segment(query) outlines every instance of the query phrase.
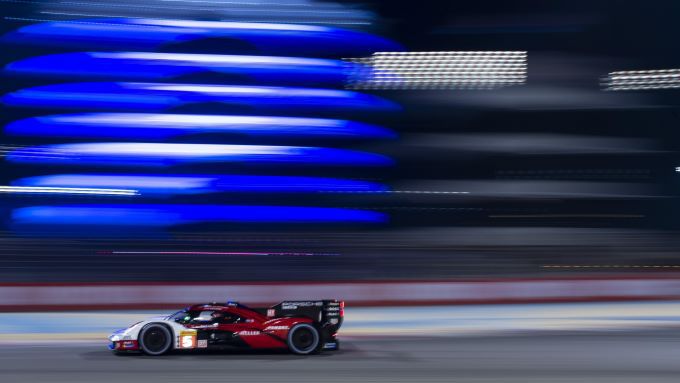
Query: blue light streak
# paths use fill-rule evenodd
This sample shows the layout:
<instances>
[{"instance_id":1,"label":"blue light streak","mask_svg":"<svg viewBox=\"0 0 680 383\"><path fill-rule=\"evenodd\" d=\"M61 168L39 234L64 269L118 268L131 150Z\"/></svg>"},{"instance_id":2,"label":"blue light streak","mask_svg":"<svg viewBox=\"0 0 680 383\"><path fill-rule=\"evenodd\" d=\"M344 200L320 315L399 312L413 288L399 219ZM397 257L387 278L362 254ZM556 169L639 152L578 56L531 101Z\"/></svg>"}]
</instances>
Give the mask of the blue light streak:
<instances>
[{"instance_id":1,"label":"blue light streak","mask_svg":"<svg viewBox=\"0 0 680 383\"><path fill-rule=\"evenodd\" d=\"M164 227L186 224L205 223L274 223L299 224L312 223L316 224L329 223L383 223L387 221L387 216L378 212L354 209L309 207L273 206L213 205L154 205L148 204L132 205L128 204L112 205L94 205L35 206L19 208L12 211L12 220L15 225L82 225Z\"/></svg>"},{"instance_id":2,"label":"blue light streak","mask_svg":"<svg viewBox=\"0 0 680 383\"><path fill-rule=\"evenodd\" d=\"M392 164L392 160L387 157L376 154L342 149L290 146L236 145L154 143L110 142L112 143L88 143L60 144L22 148L10 152L6 157L9 162L44 164L120 166L171 166L180 164L199 163L239 162L250 163L373 166L386 166Z\"/></svg>"},{"instance_id":3,"label":"blue light streak","mask_svg":"<svg viewBox=\"0 0 680 383\"><path fill-rule=\"evenodd\" d=\"M81 188L114 189L132 189L145 196L152 195L185 195L220 192L296 193L325 192L373 192L388 191L387 187L379 183L357 180L316 177L290 176L215 175L157 175L135 174L58 174L23 178L13 181L12 185L17 186L51 188Z\"/></svg>"},{"instance_id":4,"label":"blue light streak","mask_svg":"<svg viewBox=\"0 0 680 383\"><path fill-rule=\"evenodd\" d=\"M295 137L371 138L394 138L395 134L391 130L377 126L363 123L343 120L311 118L256 116L203 115L131 113L87 113L44 116L29 118L12 122L5 127L5 132L10 135L29 136L79 137L98 138L130 138L163 139L186 135L206 133L233 134L252 136Z\"/></svg>"},{"instance_id":5,"label":"blue light streak","mask_svg":"<svg viewBox=\"0 0 680 383\"><path fill-rule=\"evenodd\" d=\"M350 69L359 65L337 60L306 58L267 56L224 55L139 52L79 52L58 54L28 58L8 64L5 69L9 72L23 74L80 77L91 77L138 80L143 79L167 79L193 73L210 72L239 75L260 83L277 84L303 84L308 83L334 85L343 85L348 79L350 71L360 74L360 71Z\"/></svg>"},{"instance_id":6,"label":"blue light streak","mask_svg":"<svg viewBox=\"0 0 680 383\"><path fill-rule=\"evenodd\" d=\"M283 87L183 84L171 84L115 82L93 82L89 83L70 83L41 86L19 90L5 95L2 100L5 104L13 106L82 109L82 108L112 110L159 111L195 103L222 103L249 107L259 110L278 112L303 111L395 111L401 109L397 104L375 96L349 91L326 89Z\"/></svg>"},{"instance_id":7,"label":"blue light streak","mask_svg":"<svg viewBox=\"0 0 680 383\"><path fill-rule=\"evenodd\" d=\"M321 26L284 24L224 22L133 18L97 18L72 21L55 21L26 26L4 36L4 41L22 44L54 45L72 47L90 47L114 49L155 49L168 44L192 41L208 38L223 38L240 41L266 54L312 56L331 54L340 56L367 55L377 51L402 51L403 47L392 41L366 33Z\"/></svg>"}]
</instances>

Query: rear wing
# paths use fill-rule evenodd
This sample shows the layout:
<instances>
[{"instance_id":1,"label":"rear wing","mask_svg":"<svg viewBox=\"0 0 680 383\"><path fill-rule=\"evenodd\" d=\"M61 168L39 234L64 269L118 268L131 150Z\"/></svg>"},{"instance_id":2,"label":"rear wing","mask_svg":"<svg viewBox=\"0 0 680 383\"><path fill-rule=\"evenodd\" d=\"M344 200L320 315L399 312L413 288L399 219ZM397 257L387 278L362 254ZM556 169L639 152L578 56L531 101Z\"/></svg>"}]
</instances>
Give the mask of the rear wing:
<instances>
[{"instance_id":1,"label":"rear wing","mask_svg":"<svg viewBox=\"0 0 680 383\"><path fill-rule=\"evenodd\" d=\"M292 316L309 318L316 322L322 326L332 326L339 328L342 323L344 315L344 302L336 300L321 300L317 301L284 301L267 309L266 313L267 317L273 318L278 317L288 317Z\"/></svg>"}]
</instances>

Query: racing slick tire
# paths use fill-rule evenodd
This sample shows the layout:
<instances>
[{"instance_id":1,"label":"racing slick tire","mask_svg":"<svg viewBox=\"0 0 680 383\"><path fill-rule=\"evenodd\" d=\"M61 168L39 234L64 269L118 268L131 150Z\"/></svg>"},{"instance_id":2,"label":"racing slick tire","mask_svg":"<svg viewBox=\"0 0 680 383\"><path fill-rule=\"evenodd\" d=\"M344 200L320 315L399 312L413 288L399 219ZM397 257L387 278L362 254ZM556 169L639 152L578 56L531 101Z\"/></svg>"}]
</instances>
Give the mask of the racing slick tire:
<instances>
[{"instance_id":1,"label":"racing slick tire","mask_svg":"<svg viewBox=\"0 0 680 383\"><path fill-rule=\"evenodd\" d=\"M148 355L155 356L161 355L169 351L172 346L173 337L169 329L165 325L151 323L153 324L147 324L140 332L139 339L139 346L142 352Z\"/></svg>"},{"instance_id":2,"label":"racing slick tire","mask_svg":"<svg viewBox=\"0 0 680 383\"><path fill-rule=\"evenodd\" d=\"M287 341L288 346L291 352L301 355L306 355L318 352L320 349L321 340L318 330L310 324L303 323L295 325L291 328L288 334Z\"/></svg>"}]
</instances>

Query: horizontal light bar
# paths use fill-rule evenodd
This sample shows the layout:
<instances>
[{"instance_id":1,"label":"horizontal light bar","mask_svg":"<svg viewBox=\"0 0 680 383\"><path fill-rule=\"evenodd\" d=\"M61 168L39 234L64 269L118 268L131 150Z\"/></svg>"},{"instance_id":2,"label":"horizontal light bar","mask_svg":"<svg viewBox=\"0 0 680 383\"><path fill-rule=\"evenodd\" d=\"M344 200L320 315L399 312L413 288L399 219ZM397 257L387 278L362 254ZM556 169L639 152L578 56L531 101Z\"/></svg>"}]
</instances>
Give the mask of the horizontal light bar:
<instances>
[{"instance_id":1,"label":"horizontal light bar","mask_svg":"<svg viewBox=\"0 0 680 383\"><path fill-rule=\"evenodd\" d=\"M375 76L372 81L377 82L385 82L404 83L405 81L412 82L466 82L470 83L477 82L525 82L526 76L521 75L499 76L488 76L482 75L470 76L462 74L464 75L447 76L445 75L439 75L436 77L424 75L409 75L407 79L394 77L394 75L386 76Z\"/></svg>"},{"instance_id":2,"label":"horizontal light bar","mask_svg":"<svg viewBox=\"0 0 680 383\"><path fill-rule=\"evenodd\" d=\"M386 222L387 218L384 214L371 211L354 209L315 207L221 205L124 205L94 205L35 206L19 208L12 211L12 222L17 225L79 225L167 227L178 225L202 223L301 223L319 224L324 223L379 223Z\"/></svg>"},{"instance_id":3,"label":"horizontal light bar","mask_svg":"<svg viewBox=\"0 0 680 383\"><path fill-rule=\"evenodd\" d=\"M229 105L247 106L259 110L275 112L308 111L393 111L401 109L397 104L375 96L348 91L327 89L281 87L245 86L187 84L92 82L90 83L65 83L41 86L19 90L5 95L2 100L5 104L13 106L82 109L100 109L156 111L199 103L223 103Z\"/></svg>"},{"instance_id":4,"label":"horizontal light bar","mask_svg":"<svg viewBox=\"0 0 680 383\"><path fill-rule=\"evenodd\" d=\"M71 195L87 195L110 196L135 196L140 194L137 190L125 189L93 188L69 187L54 187L32 186L0 186L0 193L23 194L48 194Z\"/></svg>"},{"instance_id":5,"label":"horizontal light bar","mask_svg":"<svg viewBox=\"0 0 680 383\"><path fill-rule=\"evenodd\" d=\"M609 75L613 77L626 76L624 77L633 76L660 75L673 74L680 74L680 69L663 69L659 70L649 70L627 71L619 71L611 72Z\"/></svg>"},{"instance_id":6,"label":"horizontal light bar","mask_svg":"<svg viewBox=\"0 0 680 383\"><path fill-rule=\"evenodd\" d=\"M663 69L661 70L619 71L610 73L603 79L602 84L605 90L615 91L626 90L643 90L666 89L675 89L680 88L680 69Z\"/></svg>"},{"instance_id":7,"label":"horizontal light bar","mask_svg":"<svg viewBox=\"0 0 680 383\"><path fill-rule=\"evenodd\" d=\"M388 51L378 51L373 53L372 58L375 59L397 60L402 59L427 59L450 58L463 58L486 57L518 58L526 58L528 54L526 51L421 51L417 52L397 51L390 52Z\"/></svg>"},{"instance_id":8,"label":"horizontal light bar","mask_svg":"<svg viewBox=\"0 0 680 383\"><path fill-rule=\"evenodd\" d=\"M219 192L254 192L299 193L322 192L381 192L389 190L386 186L378 183L365 181L319 177L285 176L220 175L154 175L132 174L58 174L23 178L13 181L13 185L38 188L107 188L90 190L125 189L135 189L145 195L152 195L156 194L167 195L197 194Z\"/></svg>"},{"instance_id":9,"label":"horizontal light bar","mask_svg":"<svg viewBox=\"0 0 680 383\"><path fill-rule=\"evenodd\" d=\"M343 61L322 59L268 56L196 54L143 52L79 52L33 57L14 62L6 66L5 70L14 73L74 77L89 77L123 79L166 79L191 74L210 72L237 75L255 83L280 84L320 84L339 85L346 81L349 68L352 64Z\"/></svg>"},{"instance_id":10,"label":"horizontal light bar","mask_svg":"<svg viewBox=\"0 0 680 383\"><path fill-rule=\"evenodd\" d=\"M527 76L527 52L523 51L492 52L476 51L451 52L376 52L372 57L346 60L351 62L364 65L370 69L359 67L348 87L356 89L491 89L508 86L525 84Z\"/></svg>"},{"instance_id":11,"label":"horizontal light bar","mask_svg":"<svg viewBox=\"0 0 680 383\"><path fill-rule=\"evenodd\" d=\"M394 51L403 50L402 46L392 41L366 33L321 26L293 24L253 23L137 18L94 18L71 21L53 21L26 26L4 36L4 41L22 44L54 45L67 47L128 50L136 48L153 49L170 44L187 42L205 39L223 38L243 42L257 51L272 55L321 56L330 54L349 55L366 55L376 51L387 50Z\"/></svg>"},{"instance_id":12,"label":"horizontal light bar","mask_svg":"<svg viewBox=\"0 0 680 383\"><path fill-rule=\"evenodd\" d=\"M369 166L385 166L393 163L389 158L378 154L341 149L291 146L235 145L197 144L110 142L112 143L89 143L61 144L21 148L7 154L7 159L12 162L25 163L42 163L83 165L81 164L119 166L169 166L186 163L221 162L238 162L291 164L340 165Z\"/></svg>"}]
</instances>

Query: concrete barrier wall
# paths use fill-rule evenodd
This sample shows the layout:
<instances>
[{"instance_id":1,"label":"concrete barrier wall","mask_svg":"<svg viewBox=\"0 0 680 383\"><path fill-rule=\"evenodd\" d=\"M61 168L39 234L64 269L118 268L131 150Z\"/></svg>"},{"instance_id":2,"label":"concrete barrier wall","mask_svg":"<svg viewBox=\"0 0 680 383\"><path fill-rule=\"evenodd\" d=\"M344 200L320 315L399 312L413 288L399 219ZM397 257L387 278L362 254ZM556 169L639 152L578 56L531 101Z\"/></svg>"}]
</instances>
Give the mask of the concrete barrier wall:
<instances>
[{"instance_id":1,"label":"concrete barrier wall","mask_svg":"<svg viewBox=\"0 0 680 383\"><path fill-rule=\"evenodd\" d=\"M266 305L285 300L306 300L336 298L356 306L458 304L583 301L680 299L680 277L646 278L551 279L437 281L349 282L309 283L145 283L138 284L116 283L68 284L64 283L34 284L0 284L0 311L41 310L151 308L181 307L193 303L234 300L253 305Z\"/></svg>"}]
</instances>

